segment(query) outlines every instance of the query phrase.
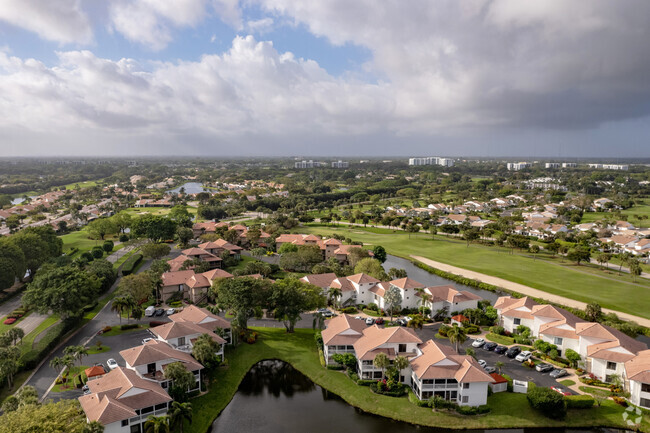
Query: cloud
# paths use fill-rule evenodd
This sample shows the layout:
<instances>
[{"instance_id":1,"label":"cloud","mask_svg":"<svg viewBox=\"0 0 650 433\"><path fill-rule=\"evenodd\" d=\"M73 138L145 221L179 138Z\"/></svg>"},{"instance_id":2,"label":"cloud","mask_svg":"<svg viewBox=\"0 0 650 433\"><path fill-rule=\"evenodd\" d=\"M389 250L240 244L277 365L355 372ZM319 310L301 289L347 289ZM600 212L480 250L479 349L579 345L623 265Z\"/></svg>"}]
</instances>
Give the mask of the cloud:
<instances>
[{"instance_id":1,"label":"cloud","mask_svg":"<svg viewBox=\"0 0 650 433\"><path fill-rule=\"evenodd\" d=\"M274 21L271 17L266 17L261 19L255 20L251 20L247 21L246 26L247 30L252 33L262 34L270 32L273 28Z\"/></svg>"},{"instance_id":2,"label":"cloud","mask_svg":"<svg viewBox=\"0 0 650 433\"><path fill-rule=\"evenodd\" d=\"M4 21L16 26L38 34L41 38L64 44L76 43L86 44L92 41L93 35L92 29L87 16L81 9L80 0L3 0L0 4L0 21Z\"/></svg>"},{"instance_id":3,"label":"cloud","mask_svg":"<svg viewBox=\"0 0 650 433\"><path fill-rule=\"evenodd\" d=\"M401 0L375 2L370 0L315 2L295 0L257 0L262 8L273 14L287 17L305 26L316 35L326 37L335 45L353 44L369 48L374 56L367 66L374 74L391 84L396 102L396 119L404 129L416 131L447 126L488 126L495 125L561 128L590 128L609 121L647 115L650 111L650 83L647 79L650 61L650 2L634 0L625 3L597 0L586 2L568 2L561 0L546 0L542 2L523 2L519 0L478 0L467 2L452 0L413 0L405 7Z\"/></svg>"},{"instance_id":4,"label":"cloud","mask_svg":"<svg viewBox=\"0 0 650 433\"><path fill-rule=\"evenodd\" d=\"M155 51L163 50L173 39L173 30L189 27L195 27L204 20L209 13L215 13L225 22L236 28L241 28L241 18L238 6L238 0L115 0L110 7L110 21L109 28L118 32L131 41L146 46Z\"/></svg>"}]
</instances>

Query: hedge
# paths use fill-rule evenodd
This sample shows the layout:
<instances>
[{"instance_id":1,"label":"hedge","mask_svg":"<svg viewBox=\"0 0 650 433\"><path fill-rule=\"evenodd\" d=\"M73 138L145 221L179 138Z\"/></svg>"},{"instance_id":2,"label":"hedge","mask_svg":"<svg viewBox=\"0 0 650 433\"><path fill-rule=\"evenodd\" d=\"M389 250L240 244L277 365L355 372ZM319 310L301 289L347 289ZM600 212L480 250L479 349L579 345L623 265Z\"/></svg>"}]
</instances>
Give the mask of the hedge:
<instances>
[{"instance_id":1,"label":"hedge","mask_svg":"<svg viewBox=\"0 0 650 433\"><path fill-rule=\"evenodd\" d=\"M482 405L477 407L469 406L460 406L456 409L459 414L466 415L476 415L488 413L491 411L490 407L487 405Z\"/></svg>"},{"instance_id":2,"label":"hedge","mask_svg":"<svg viewBox=\"0 0 650 433\"><path fill-rule=\"evenodd\" d=\"M131 274L134 270L137 265L142 261L143 257L143 255L139 253L136 253L131 256L126 260L122 266L122 275L125 276Z\"/></svg>"},{"instance_id":3,"label":"hedge","mask_svg":"<svg viewBox=\"0 0 650 433\"><path fill-rule=\"evenodd\" d=\"M30 350L22 355L19 360L20 366L22 370L30 370L35 368L42 359L44 359L69 331L79 324L79 320L66 320L53 326L46 331L46 335L37 343L37 348Z\"/></svg>"},{"instance_id":4,"label":"hedge","mask_svg":"<svg viewBox=\"0 0 650 433\"><path fill-rule=\"evenodd\" d=\"M567 404L567 409L587 409L593 407L595 401L593 397L589 395L573 395L569 396L565 396L565 400Z\"/></svg>"},{"instance_id":5,"label":"hedge","mask_svg":"<svg viewBox=\"0 0 650 433\"><path fill-rule=\"evenodd\" d=\"M134 329L139 327L139 324L135 323L131 323L133 324L126 324L120 325L120 329L123 330L127 330Z\"/></svg>"}]
</instances>

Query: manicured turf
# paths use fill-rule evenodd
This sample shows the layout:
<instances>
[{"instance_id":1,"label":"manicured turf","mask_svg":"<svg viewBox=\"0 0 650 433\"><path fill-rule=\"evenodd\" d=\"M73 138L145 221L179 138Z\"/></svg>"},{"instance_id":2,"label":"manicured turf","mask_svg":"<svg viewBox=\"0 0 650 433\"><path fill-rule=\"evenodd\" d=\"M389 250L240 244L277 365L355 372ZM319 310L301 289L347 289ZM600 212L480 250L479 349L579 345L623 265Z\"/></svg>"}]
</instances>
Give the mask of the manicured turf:
<instances>
[{"instance_id":1,"label":"manicured turf","mask_svg":"<svg viewBox=\"0 0 650 433\"><path fill-rule=\"evenodd\" d=\"M642 205L635 205L631 208L627 209L621 211L621 215L628 215L628 221L636 227L650 227L650 199L644 199ZM615 213L613 212L587 212L583 214L582 223L595 222L607 218L616 218ZM636 218L638 215L641 219ZM646 219L642 219L645 215Z\"/></svg>"},{"instance_id":2,"label":"manicured turf","mask_svg":"<svg viewBox=\"0 0 650 433\"><path fill-rule=\"evenodd\" d=\"M488 333L485 338L490 341L494 342L498 344L507 346L510 345L514 344L514 339L510 337L500 335L492 333Z\"/></svg>"},{"instance_id":3,"label":"manicured turf","mask_svg":"<svg viewBox=\"0 0 650 433\"><path fill-rule=\"evenodd\" d=\"M434 412L430 409L418 407L408 401L406 397L396 398L373 394L369 388L356 385L343 373L325 369L320 364L314 339L314 331L307 329L297 329L294 334L288 334L282 329L254 328L261 336L254 345L243 344L227 353L228 367L217 370L210 379L212 386L207 394L191 400L193 411L193 422L184 431L191 433L205 433L215 418L229 403L247 371L257 362L267 359L279 359L288 362L316 383L344 399L348 403L368 412L397 420L436 427L467 429L472 428L547 427L578 427L601 426L624 427L623 408L610 401L604 403L602 407L585 410L570 410L566 419L561 421L551 420L532 410L524 394L499 393L489 397L488 404L492 410L489 414L480 416L462 416L455 413ZM641 426L644 431L650 431L648 420Z\"/></svg>"},{"instance_id":4,"label":"manicured turf","mask_svg":"<svg viewBox=\"0 0 650 433\"><path fill-rule=\"evenodd\" d=\"M98 180L94 180L79 182L70 183L61 188L69 190L71 190L87 188L95 186L97 186L101 179L96 179Z\"/></svg>"},{"instance_id":5,"label":"manicured turf","mask_svg":"<svg viewBox=\"0 0 650 433\"><path fill-rule=\"evenodd\" d=\"M56 323L59 319L59 315L52 315L47 318L37 327L31 332L24 337L21 346L21 351L23 354L31 350L35 338L40 334L45 331Z\"/></svg>"},{"instance_id":6,"label":"manicured turf","mask_svg":"<svg viewBox=\"0 0 650 433\"><path fill-rule=\"evenodd\" d=\"M577 383L574 381L569 379L565 379L565 380L560 381L560 385L561 384L568 387L571 386L575 385Z\"/></svg>"},{"instance_id":7,"label":"manicured turf","mask_svg":"<svg viewBox=\"0 0 650 433\"><path fill-rule=\"evenodd\" d=\"M367 244L384 246L389 253L407 258L411 255L418 255L459 267L512 281L558 295L588 303L594 301L599 303L604 307L644 317L650 318L650 281L640 278L636 284L624 280L630 276L619 277L591 268L575 265L565 260L547 257L542 259L540 254L536 260L525 254L509 254L509 250L502 248L498 249L474 244L467 248L465 241L438 236L433 241L431 236L423 233L409 235L400 231L372 228L338 226L332 227L314 224L301 227L295 232L329 235L336 233Z\"/></svg>"}]
</instances>

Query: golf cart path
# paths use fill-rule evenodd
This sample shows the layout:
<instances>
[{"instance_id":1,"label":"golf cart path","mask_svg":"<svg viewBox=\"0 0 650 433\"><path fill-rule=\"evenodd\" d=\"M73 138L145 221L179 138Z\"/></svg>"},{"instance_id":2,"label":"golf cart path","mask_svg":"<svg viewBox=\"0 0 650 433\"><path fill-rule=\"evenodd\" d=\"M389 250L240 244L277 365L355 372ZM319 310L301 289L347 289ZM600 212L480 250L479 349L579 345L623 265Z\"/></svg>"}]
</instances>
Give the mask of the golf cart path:
<instances>
[{"instance_id":1,"label":"golf cart path","mask_svg":"<svg viewBox=\"0 0 650 433\"><path fill-rule=\"evenodd\" d=\"M411 255L412 258L426 265L467 278L473 279L509 290L520 293L524 295L544 299L551 302L575 308L582 309L586 308L586 303L550 293L497 277L495 277L432 260L424 257ZM621 318L627 320L634 321L643 326L650 327L650 319L648 319L625 313L603 308L603 311L607 313L612 312L616 313Z\"/></svg>"}]
</instances>

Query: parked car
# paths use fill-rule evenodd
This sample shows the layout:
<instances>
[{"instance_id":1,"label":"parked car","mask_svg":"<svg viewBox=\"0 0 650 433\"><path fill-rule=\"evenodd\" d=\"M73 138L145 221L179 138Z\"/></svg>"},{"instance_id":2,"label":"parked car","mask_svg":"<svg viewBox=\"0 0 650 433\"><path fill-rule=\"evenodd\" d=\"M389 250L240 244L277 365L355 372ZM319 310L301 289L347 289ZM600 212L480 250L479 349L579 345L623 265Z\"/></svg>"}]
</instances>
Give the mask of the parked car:
<instances>
[{"instance_id":1,"label":"parked car","mask_svg":"<svg viewBox=\"0 0 650 433\"><path fill-rule=\"evenodd\" d=\"M406 326L407 323L403 319L399 318L401 319L398 319L394 322L399 326Z\"/></svg>"},{"instance_id":2,"label":"parked car","mask_svg":"<svg viewBox=\"0 0 650 433\"><path fill-rule=\"evenodd\" d=\"M155 313L156 310L154 306L150 306L145 309L145 316L148 317L152 317Z\"/></svg>"},{"instance_id":3,"label":"parked car","mask_svg":"<svg viewBox=\"0 0 650 433\"><path fill-rule=\"evenodd\" d=\"M561 387L554 386L550 388L552 389L552 390L561 394L565 396L567 396L571 395L571 393L565 389Z\"/></svg>"},{"instance_id":4,"label":"parked car","mask_svg":"<svg viewBox=\"0 0 650 433\"><path fill-rule=\"evenodd\" d=\"M487 362L485 360L481 359L479 361L478 359L478 364L483 368L487 367Z\"/></svg>"},{"instance_id":5,"label":"parked car","mask_svg":"<svg viewBox=\"0 0 650 433\"><path fill-rule=\"evenodd\" d=\"M555 369L552 365L544 363L539 363L541 364L536 365L535 369L539 372L544 373L552 371Z\"/></svg>"},{"instance_id":6,"label":"parked car","mask_svg":"<svg viewBox=\"0 0 650 433\"><path fill-rule=\"evenodd\" d=\"M565 376L568 374L566 370L564 369L555 369L550 373L550 377L555 378L560 378Z\"/></svg>"},{"instance_id":7,"label":"parked car","mask_svg":"<svg viewBox=\"0 0 650 433\"><path fill-rule=\"evenodd\" d=\"M157 309L156 308L154 315L157 316L163 316L165 314L165 310L161 308Z\"/></svg>"},{"instance_id":8,"label":"parked car","mask_svg":"<svg viewBox=\"0 0 650 433\"><path fill-rule=\"evenodd\" d=\"M487 366L483 369L485 369L486 373L491 374L496 372L496 368L491 366Z\"/></svg>"},{"instance_id":9,"label":"parked car","mask_svg":"<svg viewBox=\"0 0 650 433\"><path fill-rule=\"evenodd\" d=\"M176 312L175 308L170 308L166 310L166 315L169 316L175 314Z\"/></svg>"},{"instance_id":10,"label":"parked car","mask_svg":"<svg viewBox=\"0 0 650 433\"><path fill-rule=\"evenodd\" d=\"M378 325L384 324L384 319L380 317L376 319L375 322Z\"/></svg>"},{"instance_id":11,"label":"parked car","mask_svg":"<svg viewBox=\"0 0 650 433\"><path fill-rule=\"evenodd\" d=\"M145 338L142 341L142 343L143 345L147 343L148 342L153 340L153 338L149 337Z\"/></svg>"},{"instance_id":12,"label":"parked car","mask_svg":"<svg viewBox=\"0 0 650 433\"><path fill-rule=\"evenodd\" d=\"M506 346L502 346L498 345L494 350L495 353L500 354L504 354L508 349Z\"/></svg>"},{"instance_id":13,"label":"parked car","mask_svg":"<svg viewBox=\"0 0 650 433\"><path fill-rule=\"evenodd\" d=\"M375 324L375 319L371 317L367 317L365 321L366 325L371 325Z\"/></svg>"},{"instance_id":14,"label":"parked car","mask_svg":"<svg viewBox=\"0 0 650 433\"><path fill-rule=\"evenodd\" d=\"M510 358L514 358L521 352L521 348L517 346L512 346L514 347L509 348L505 353L506 356Z\"/></svg>"},{"instance_id":15,"label":"parked car","mask_svg":"<svg viewBox=\"0 0 650 433\"><path fill-rule=\"evenodd\" d=\"M363 320L364 319L360 316L356 316L355 319L359 320Z\"/></svg>"},{"instance_id":16,"label":"parked car","mask_svg":"<svg viewBox=\"0 0 650 433\"><path fill-rule=\"evenodd\" d=\"M110 370L112 370L118 367L118 365L115 359L111 358L107 360L107 364Z\"/></svg>"},{"instance_id":17,"label":"parked car","mask_svg":"<svg viewBox=\"0 0 650 433\"><path fill-rule=\"evenodd\" d=\"M474 340L471 345L475 348L479 348L483 346L485 344L485 340L482 338L478 338Z\"/></svg>"},{"instance_id":18,"label":"parked car","mask_svg":"<svg viewBox=\"0 0 650 433\"><path fill-rule=\"evenodd\" d=\"M319 313L324 317L332 317L333 313L328 309L326 308L322 308L316 311Z\"/></svg>"},{"instance_id":19,"label":"parked car","mask_svg":"<svg viewBox=\"0 0 650 433\"><path fill-rule=\"evenodd\" d=\"M404 316L402 320L407 324L408 324L408 322L412 320L412 317L408 316Z\"/></svg>"},{"instance_id":20,"label":"parked car","mask_svg":"<svg viewBox=\"0 0 650 433\"><path fill-rule=\"evenodd\" d=\"M532 354L530 351L523 351L517 355L515 359L517 360L515 361L523 362L527 361L531 358Z\"/></svg>"},{"instance_id":21,"label":"parked car","mask_svg":"<svg viewBox=\"0 0 650 433\"><path fill-rule=\"evenodd\" d=\"M483 346L482 348L487 351L492 351L498 346L497 343L491 342L486 342Z\"/></svg>"},{"instance_id":22,"label":"parked car","mask_svg":"<svg viewBox=\"0 0 650 433\"><path fill-rule=\"evenodd\" d=\"M83 386L82 389L84 395L90 394L90 390L87 384Z\"/></svg>"}]
</instances>

